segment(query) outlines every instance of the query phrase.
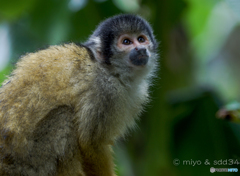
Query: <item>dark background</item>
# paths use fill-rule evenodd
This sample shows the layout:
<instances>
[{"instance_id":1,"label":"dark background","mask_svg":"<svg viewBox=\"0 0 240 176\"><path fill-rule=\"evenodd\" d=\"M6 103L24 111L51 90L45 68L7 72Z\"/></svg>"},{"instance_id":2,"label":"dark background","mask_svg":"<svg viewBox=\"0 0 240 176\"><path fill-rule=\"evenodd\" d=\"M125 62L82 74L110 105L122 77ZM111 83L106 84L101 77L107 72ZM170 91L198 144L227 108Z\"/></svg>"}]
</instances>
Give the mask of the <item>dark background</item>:
<instances>
[{"instance_id":1,"label":"dark background","mask_svg":"<svg viewBox=\"0 0 240 176\"><path fill-rule=\"evenodd\" d=\"M160 59L160 68L151 91L152 99L138 123L139 127L130 133L125 139L121 139L114 147L117 172L119 176L193 176L211 175L210 168L239 168L240 160L240 127L237 123L216 119L216 113L221 106L240 99L239 93L240 85L239 79L240 53L240 1L234 0L108 0L0 0L0 84L14 67L14 64L20 56L29 52L34 52L49 45L60 44L66 42L84 42L96 27L99 22L111 16L121 13L132 13L139 14L145 18L152 24L157 40L161 42L159 49ZM240 173L214 173L218 175L237 175ZM175 166L173 161L179 161L179 165Z\"/></svg>"}]
</instances>

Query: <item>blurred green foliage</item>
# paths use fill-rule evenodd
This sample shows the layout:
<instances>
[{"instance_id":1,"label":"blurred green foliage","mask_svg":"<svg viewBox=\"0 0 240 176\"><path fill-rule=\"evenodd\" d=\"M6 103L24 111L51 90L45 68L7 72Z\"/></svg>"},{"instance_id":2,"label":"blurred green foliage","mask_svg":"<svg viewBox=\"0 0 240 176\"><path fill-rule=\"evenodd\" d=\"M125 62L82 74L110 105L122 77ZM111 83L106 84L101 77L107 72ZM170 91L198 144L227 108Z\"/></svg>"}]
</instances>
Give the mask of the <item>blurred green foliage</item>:
<instances>
[{"instance_id":1,"label":"blurred green foliage","mask_svg":"<svg viewBox=\"0 0 240 176\"><path fill-rule=\"evenodd\" d=\"M16 1L10 0L6 1L0 0L0 26L5 23L9 32L9 39L11 43L11 59L8 66L0 72L0 83L9 74L18 58L25 53L32 52L50 45L60 44L66 42L82 42L86 40L99 22L109 17L120 13L133 12L141 15L147 19L152 25L157 38L161 42L159 50L160 56L160 68L155 84L151 90L152 102L146 107L146 111L138 123L139 128L131 133L126 140L120 140L115 147L117 170L118 176L158 176L163 175L172 176L211 175L210 168L239 168L236 164L225 164L214 165L214 160L236 159L240 162L239 144L240 140L240 128L238 124L216 119L215 114L222 105L231 100L239 100L239 91L240 86L238 76L238 50L233 48L232 39L237 38L240 30L235 29L239 29L240 4L235 0L144 0L140 1L134 0L131 3L125 0L108 0L104 1L82 0L20 0ZM198 161L199 165L187 164L183 161ZM180 159L179 167L173 164L174 159ZM237 175L237 173L216 173L220 175ZM237 66L232 74L232 65ZM207 159L211 163L208 165L204 164ZM4 47L4 43L0 43L0 47ZM230 75L227 79L223 75ZM236 34L231 31L236 30Z\"/></svg>"}]
</instances>

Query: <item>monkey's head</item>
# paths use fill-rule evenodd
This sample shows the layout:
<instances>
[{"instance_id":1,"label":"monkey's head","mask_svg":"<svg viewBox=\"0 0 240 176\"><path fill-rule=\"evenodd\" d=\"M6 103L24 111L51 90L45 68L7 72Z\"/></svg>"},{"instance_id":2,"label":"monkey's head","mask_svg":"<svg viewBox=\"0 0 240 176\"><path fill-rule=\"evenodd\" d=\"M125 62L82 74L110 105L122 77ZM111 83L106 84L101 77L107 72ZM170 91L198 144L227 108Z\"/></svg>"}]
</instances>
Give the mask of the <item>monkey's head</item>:
<instances>
[{"instance_id":1,"label":"monkey's head","mask_svg":"<svg viewBox=\"0 0 240 176\"><path fill-rule=\"evenodd\" d=\"M101 63L110 66L108 67L121 68L127 70L126 68L138 70L140 69L152 67L156 64L157 53L157 49L158 45L153 34L153 30L147 21L140 17L135 15L128 15L118 15L108 19L102 22L97 28L85 44L85 45L91 49L94 54L95 58Z\"/></svg>"}]
</instances>

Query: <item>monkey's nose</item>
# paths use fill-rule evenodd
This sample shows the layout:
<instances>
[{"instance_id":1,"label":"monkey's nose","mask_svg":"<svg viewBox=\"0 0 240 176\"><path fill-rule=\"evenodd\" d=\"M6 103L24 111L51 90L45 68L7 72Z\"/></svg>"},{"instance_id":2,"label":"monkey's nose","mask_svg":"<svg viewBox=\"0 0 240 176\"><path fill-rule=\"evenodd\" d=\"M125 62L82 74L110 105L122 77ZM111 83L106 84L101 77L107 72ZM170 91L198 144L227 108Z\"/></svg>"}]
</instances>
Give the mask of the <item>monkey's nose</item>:
<instances>
[{"instance_id":1,"label":"monkey's nose","mask_svg":"<svg viewBox=\"0 0 240 176\"><path fill-rule=\"evenodd\" d=\"M136 48L138 47L135 48L139 54L143 55L147 55L146 48Z\"/></svg>"}]
</instances>

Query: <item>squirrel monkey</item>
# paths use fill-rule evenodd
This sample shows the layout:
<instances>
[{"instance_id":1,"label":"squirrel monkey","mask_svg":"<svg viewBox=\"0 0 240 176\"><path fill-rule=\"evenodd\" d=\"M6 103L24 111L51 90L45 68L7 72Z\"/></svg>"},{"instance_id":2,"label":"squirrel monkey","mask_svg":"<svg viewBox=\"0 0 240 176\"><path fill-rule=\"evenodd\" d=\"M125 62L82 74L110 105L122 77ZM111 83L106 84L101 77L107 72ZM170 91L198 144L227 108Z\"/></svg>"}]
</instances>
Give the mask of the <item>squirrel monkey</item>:
<instances>
[{"instance_id":1,"label":"squirrel monkey","mask_svg":"<svg viewBox=\"0 0 240 176\"><path fill-rule=\"evenodd\" d=\"M151 80L157 67L157 49L158 45L148 22L138 16L128 14L115 16L102 22L84 44L71 43L58 46L51 46L47 49L25 55L18 62L15 69L0 89L0 176L115 176L113 164L111 146L115 140L124 135L129 129L133 127L137 119L148 99L148 91Z\"/></svg>"}]
</instances>

